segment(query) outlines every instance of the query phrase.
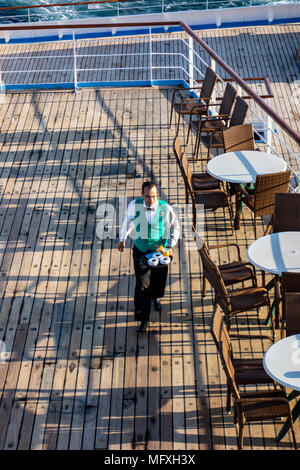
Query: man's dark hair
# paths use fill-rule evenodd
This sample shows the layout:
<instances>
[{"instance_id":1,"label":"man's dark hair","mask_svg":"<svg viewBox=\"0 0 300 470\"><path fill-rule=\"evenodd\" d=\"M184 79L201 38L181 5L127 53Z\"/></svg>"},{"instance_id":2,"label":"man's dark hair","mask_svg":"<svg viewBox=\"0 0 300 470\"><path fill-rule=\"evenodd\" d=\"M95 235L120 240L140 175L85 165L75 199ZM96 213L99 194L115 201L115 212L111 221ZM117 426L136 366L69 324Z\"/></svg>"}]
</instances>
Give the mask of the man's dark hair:
<instances>
[{"instance_id":1,"label":"man's dark hair","mask_svg":"<svg viewBox=\"0 0 300 470\"><path fill-rule=\"evenodd\" d=\"M154 182L150 181L145 181L142 185L142 193L144 193L145 188L147 188L148 186L149 189L156 188L158 194L158 189L156 184Z\"/></svg>"}]
</instances>

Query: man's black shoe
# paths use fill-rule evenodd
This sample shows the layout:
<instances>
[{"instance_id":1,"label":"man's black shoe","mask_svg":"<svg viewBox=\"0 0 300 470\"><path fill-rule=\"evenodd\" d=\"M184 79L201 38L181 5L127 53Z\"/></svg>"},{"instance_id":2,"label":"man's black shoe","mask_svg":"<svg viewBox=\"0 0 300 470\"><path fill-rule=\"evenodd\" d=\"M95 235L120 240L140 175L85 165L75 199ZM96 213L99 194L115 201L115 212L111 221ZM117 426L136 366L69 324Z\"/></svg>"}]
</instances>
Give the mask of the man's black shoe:
<instances>
[{"instance_id":1,"label":"man's black shoe","mask_svg":"<svg viewBox=\"0 0 300 470\"><path fill-rule=\"evenodd\" d=\"M162 306L159 300L157 299L152 299L152 305L154 310L157 311L161 312L162 310Z\"/></svg>"},{"instance_id":2,"label":"man's black shoe","mask_svg":"<svg viewBox=\"0 0 300 470\"><path fill-rule=\"evenodd\" d=\"M141 322L139 326L137 327L137 331L138 333L143 332L145 332L147 327L147 322Z\"/></svg>"}]
</instances>

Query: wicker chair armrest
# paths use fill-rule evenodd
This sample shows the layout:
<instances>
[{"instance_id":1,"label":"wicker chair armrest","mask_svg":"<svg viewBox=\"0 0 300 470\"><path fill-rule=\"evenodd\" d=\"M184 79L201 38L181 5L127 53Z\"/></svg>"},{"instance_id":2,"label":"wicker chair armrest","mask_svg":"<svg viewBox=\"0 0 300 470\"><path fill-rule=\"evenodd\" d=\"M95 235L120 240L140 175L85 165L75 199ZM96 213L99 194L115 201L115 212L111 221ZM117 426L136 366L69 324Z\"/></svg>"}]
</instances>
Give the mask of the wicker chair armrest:
<instances>
[{"instance_id":1,"label":"wicker chair armrest","mask_svg":"<svg viewBox=\"0 0 300 470\"><path fill-rule=\"evenodd\" d=\"M230 114L219 114L217 115L211 115L204 119L203 117L203 120L211 121L209 120L228 120L230 118Z\"/></svg>"},{"instance_id":2,"label":"wicker chair armrest","mask_svg":"<svg viewBox=\"0 0 300 470\"><path fill-rule=\"evenodd\" d=\"M172 96L172 102L173 104L176 94L178 94L179 93L182 99L186 99L182 96L182 92L186 91L187 90L201 89L203 87L192 87L194 88L189 87L191 88L178 89L173 91Z\"/></svg>"},{"instance_id":3,"label":"wicker chair armrest","mask_svg":"<svg viewBox=\"0 0 300 470\"><path fill-rule=\"evenodd\" d=\"M196 98L196 97L194 98L186 98L182 101L184 102L197 101L200 103L203 101L209 102L210 100L210 98L208 97L200 97Z\"/></svg>"},{"instance_id":4,"label":"wicker chair armrest","mask_svg":"<svg viewBox=\"0 0 300 470\"><path fill-rule=\"evenodd\" d=\"M210 98L202 97L204 98L186 98L181 101L180 106L180 112L181 112L185 104L189 102L195 102L195 104L192 109L193 110L198 107L208 106Z\"/></svg>"},{"instance_id":5,"label":"wicker chair armrest","mask_svg":"<svg viewBox=\"0 0 300 470\"><path fill-rule=\"evenodd\" d=\"M256 273L255 267L254 267L252 263L246 261L242 263L246 266L247 266L252 269L254 274Z\"/></svg>"},{"instance_id":6,"label":"wicker chair armrest","mask_svg":"<svg viewBox=\"0 0 300 470\"><path fill-rule=\"evenodd\" d=\"M257 292L261 292L262 294L266 294L268 297L268 292L266 288L262 287L261 287L253 286L255 287L251 287L252 292L253 290L253 293ZM242 289L237 289L233 291L230 292L230 297L232 297L237 295L241 295L245 292L242 291L250 289L250 288L240 288Z\"/></svg>"}]
</instances>

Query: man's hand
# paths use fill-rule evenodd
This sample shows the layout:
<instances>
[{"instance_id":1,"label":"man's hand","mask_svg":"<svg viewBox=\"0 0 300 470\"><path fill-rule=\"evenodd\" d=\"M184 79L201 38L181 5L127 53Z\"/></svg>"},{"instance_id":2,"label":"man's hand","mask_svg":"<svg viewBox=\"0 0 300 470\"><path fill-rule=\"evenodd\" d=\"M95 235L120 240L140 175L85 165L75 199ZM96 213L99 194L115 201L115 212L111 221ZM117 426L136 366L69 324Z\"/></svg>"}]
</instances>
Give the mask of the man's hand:
<instances>
[{"instance_id":1,"label":"man's hand","mask_svg":"<svg viewBox=\"0 0 300 470\"><path fill-rule=\"evenodd\" d=\"M171 247L169 250L169 256L172 257L173 257L173 251Z\"/></svg>"},{"instance_id":2,"label":"man's hand","mask_svg":"<svg viewBox=\"0 0 300 470\"><path fill-rule=\"evenodd\" d=\"M125 242L120 242L118 248L119 252L123 252L125 247Z\"/></svg>"}]
</instances>

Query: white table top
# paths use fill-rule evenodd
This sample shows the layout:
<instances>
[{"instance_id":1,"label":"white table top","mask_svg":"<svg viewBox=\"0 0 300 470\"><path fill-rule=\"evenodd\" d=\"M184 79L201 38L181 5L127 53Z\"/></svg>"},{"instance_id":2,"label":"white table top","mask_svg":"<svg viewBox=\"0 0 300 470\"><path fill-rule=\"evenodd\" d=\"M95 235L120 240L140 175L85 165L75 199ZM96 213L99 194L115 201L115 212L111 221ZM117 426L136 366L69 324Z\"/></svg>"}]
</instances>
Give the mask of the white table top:
<instances>
[{"instance_id":1,"label":"white table top","mask_svg":"<svg viewBox=\"0 0 300 470\"><path fill-rule=\"evenodd\" d=\"M247 256L249 260L254 266L267 272L279 275L284 271L287 272L300 272L300 232L279 232L259 238L250 245L247 250Z\"/></svg>"},{"instance_id":2,"label":"white table top","mask_svg":"<svg viewBox=\"0 0 300 470\"><path fill-rule=\"evenodd\" d=\"M287 167L284 160L272 154L258 151L235 151L221 154L211 159L207 164L207 172L212 176L218 179L229 182L245 184L248 183L255 183L257 175L270 174L285 171Z\"/></svg>"},{"instance_id":3,"label":"white table top","mask_svg":"<svg viewBox=\"0 0 300 470\"><path fill-rule=\"evenodd\" d=\"M300 334L289 336L273 344L266 352L264 356L263 363L264 368L268 375L277 382L292 389L300 391Z\"/></svg>"}]
</instances>

